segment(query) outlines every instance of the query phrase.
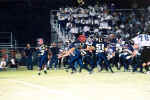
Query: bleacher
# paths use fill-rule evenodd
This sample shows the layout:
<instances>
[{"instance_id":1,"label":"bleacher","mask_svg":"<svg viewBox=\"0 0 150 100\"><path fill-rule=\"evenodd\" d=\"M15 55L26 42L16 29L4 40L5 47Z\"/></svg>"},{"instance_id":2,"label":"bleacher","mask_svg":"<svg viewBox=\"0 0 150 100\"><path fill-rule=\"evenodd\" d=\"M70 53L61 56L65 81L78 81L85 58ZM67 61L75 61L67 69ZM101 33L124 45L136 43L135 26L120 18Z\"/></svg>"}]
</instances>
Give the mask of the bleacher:
<instances>
[{"instance_id":1,"label":"bleacher","mask_svg":"<svg viewBox=\"0 0 150 100\"><path fill-rule=\"evenodd\" d=\"M81 34L86 36L87 37L95 35L96 36L114 34L124 39L126 39L130 38L134 36L139 32L142 33L146 33L150 31L149 29L150 23L150 15L146 13L147 12L143 9L108 9L111 8L106 5L101 5L99 6L89 6L86 8L79 7L75 8L71 7L61 8L59 10L55 10L55 13L51 13L53 14L53 22L51 23L53 27L52 30L54 29L58 36L59 37L58 40L66 41L67 40L74 40Z\"/></svg>"}]
</instances>

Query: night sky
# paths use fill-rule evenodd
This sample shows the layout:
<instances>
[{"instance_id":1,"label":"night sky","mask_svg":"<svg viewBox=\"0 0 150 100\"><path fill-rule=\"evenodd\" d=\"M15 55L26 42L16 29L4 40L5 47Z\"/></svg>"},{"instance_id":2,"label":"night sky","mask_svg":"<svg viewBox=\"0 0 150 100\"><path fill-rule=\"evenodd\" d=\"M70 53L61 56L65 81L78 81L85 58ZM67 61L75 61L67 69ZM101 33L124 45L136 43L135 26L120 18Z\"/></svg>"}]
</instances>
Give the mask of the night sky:
<instances>
[{"instance_id":1,"label":"night sky","mask_svg":"<svg viewBox=\"0 0 150 100\"><path fill-rule=\"evenodd\" d=\"M50 35L49 10L53 9L57 9L60 7L62 7L67 4L68 5L76 5L78 4L74 1L76 0L0 0L0 32L13 32L17 41L22 44L25 43L29 42L30 43L34 43L36 38L41 37L43 37L48 42L50 42ZM129 3L130 4L132 0L112 0L110 1L114 1L120 8L128 8L130 7ZM97 0L85 0L90 4L95 4ZM104 1L106 0L102 0L100 1ZM148 1L150 0L145 0ZM134 1L136 0L133 0Z\"/></svg>"}]
</instances>

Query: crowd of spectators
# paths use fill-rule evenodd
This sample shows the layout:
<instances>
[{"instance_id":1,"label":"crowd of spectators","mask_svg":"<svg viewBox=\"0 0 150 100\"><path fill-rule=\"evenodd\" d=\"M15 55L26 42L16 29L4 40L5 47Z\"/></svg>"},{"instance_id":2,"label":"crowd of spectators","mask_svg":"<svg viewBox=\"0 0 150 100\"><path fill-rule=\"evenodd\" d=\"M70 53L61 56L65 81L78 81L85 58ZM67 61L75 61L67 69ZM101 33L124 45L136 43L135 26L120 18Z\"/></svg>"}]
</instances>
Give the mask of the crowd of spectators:
<instances>
[{"instance_id":1,"label":"crowd of spectators","mask_svg":"<svg viewBox=\"0 0 150 100\"><path fill-rule=\"evenodd\" d=\"M70 39L74 39L78 37L81 34L86 36L87 37L91 35L100 35L116 34L114 35L127 39L125 38L130 38L134 36L138 33L146 33L150 31L149 27L150 25L150 16L147 10L141 9L125 9L120 10L114 7L108 7L106 4L98 6L99 5L94 6L82 7L72 7L60 8L58 12L57 10L57 17L58 27L61 33L62 34Z\"/></svg>"}]
</instances>

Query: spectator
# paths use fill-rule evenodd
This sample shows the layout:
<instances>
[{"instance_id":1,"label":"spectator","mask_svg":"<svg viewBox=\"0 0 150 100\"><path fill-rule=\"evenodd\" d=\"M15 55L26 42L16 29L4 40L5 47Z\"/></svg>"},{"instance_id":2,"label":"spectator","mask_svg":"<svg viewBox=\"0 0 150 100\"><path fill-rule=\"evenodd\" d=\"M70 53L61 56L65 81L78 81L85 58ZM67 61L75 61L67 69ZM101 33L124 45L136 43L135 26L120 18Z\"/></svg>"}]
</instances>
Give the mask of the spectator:
<instances>
[{"instance_id":1,"label":"spectator","mask_svg":"<svg viewBox=\"0 0 150 100\"><path fill-rule=\"evenodd\" d=\"M6 70L6 62L5 58L2 58L2 61L0 63L0 71L5 70Z\"/></svg>"},{"instance_id":2,"label":"spectator","mask_svg":"<svg viewBox=\"0 0 150 100\"><path fill-rule=\"evenodd\" d=\"M26 46L25 50L24 50L27 63L27 69L29 70L33 70L32 57L33 50L31 48L29 42Z\"/></svg>"},{"instance_id":3,"label":"spectator","mask_svg":"<svg viewBox=\"0 0 150 100\"><path fill-rule=\"evenodd\" d=\"M9 62L10 68L16 68L17 70L18 66L17 61L15 57L12 57Z\"/></svg>"},{"instance_id":4,"label":"spectator","mask_svg":"<svg viewBox=\"0 0 150 100\"><path fill-rule=\"evenodd\" d=\"M52 55L50 62L49 68L52 69L52 68L53 63L55 67L55 71L57 69L58 59L59 49L56 43L53 43L51 49L50 47L50 52Z\"/></svg>"}]
</instances>

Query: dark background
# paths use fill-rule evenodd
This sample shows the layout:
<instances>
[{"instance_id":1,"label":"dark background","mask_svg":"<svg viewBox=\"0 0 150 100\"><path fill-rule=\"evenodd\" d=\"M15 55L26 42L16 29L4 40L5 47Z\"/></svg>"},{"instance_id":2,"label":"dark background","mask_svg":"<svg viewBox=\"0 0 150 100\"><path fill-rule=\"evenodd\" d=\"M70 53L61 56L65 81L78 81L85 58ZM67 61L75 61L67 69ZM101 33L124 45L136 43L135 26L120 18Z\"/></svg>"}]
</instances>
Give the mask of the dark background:
<instances>
[{"instance_id":1,"label":"dark background","mask_svg":"<svg viewBox=\"0 0 150 100\"><path fill-rule=\"evenodd\" d=\"M49 14L49 10L54 9L58 9L59 7L63 7L67 5L72 6L76 6L78 5L76 1L77 0L0 0L0 32L13 32L18 43L28 43L26 42L34 43L36 38L41 37L43 37L48 43L50 40L50 25L49 20L50 22ZM106 3L115 2L119 9L120 8L132 8L134 3L136 2L138 5L138 7L147 6L150 4L150 0L100 0L98 1L104 2L108 2ZM98 0L84 0L86 1L86 5L91 4L93 4L94 5Z\"/></svg>"}]
</instances>

